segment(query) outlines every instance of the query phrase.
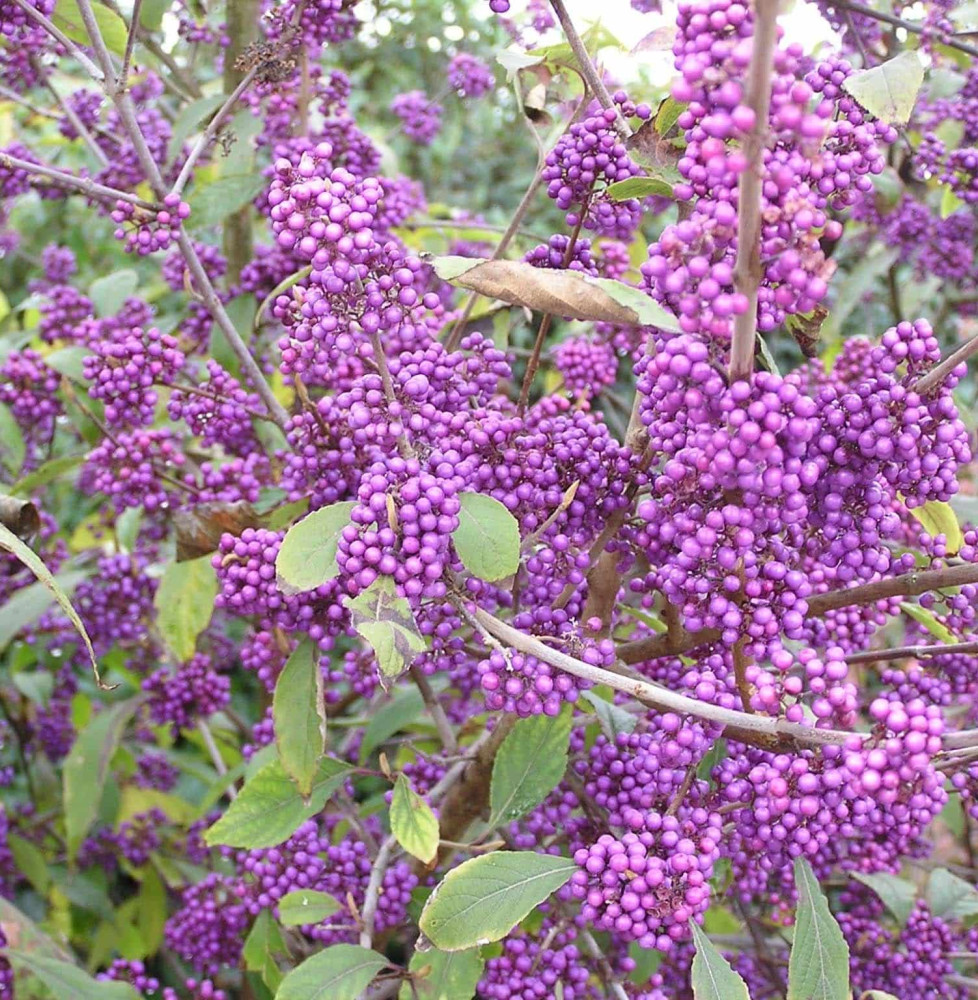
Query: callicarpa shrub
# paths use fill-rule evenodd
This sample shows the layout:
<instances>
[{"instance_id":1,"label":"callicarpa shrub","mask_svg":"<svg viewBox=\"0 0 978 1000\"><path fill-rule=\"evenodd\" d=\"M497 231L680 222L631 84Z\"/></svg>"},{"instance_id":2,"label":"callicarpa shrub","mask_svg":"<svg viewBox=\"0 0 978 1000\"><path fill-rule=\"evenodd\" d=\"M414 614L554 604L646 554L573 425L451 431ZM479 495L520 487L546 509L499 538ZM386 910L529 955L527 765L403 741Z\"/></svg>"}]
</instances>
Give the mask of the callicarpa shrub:
<instances>
[{"instance_id":1,"label":"callicarpa shrub","mask_svg":"<svg viewBox=\"0 0 978 1000\"><path fill-rule=\"evenodd\" d=\"M978 29L974 4L749 0L468 2L315 0L0 0L0 997L21 1000L967 1000L978 992L978 479L974 457L978 385L967 365L978 349Z\"/></svg>"}]
</instances>

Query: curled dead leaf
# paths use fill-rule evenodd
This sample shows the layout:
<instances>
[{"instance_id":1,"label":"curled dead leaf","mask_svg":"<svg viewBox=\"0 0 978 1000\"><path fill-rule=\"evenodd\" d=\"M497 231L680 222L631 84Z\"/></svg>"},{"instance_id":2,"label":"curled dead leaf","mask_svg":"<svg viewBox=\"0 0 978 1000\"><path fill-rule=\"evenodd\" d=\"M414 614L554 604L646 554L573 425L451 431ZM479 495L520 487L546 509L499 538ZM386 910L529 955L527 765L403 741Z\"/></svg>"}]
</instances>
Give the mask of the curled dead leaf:
<instances>
[{"instance_id":1,"label":"curled dead leaf","mask_svg":"<svg viewBox=\"0 0 978 1000\"><path fill-rule=\"evenodd\" d=\"M22 541L28 541L35 535L40 528L40 518L38 510L32 502L7 495L0 495L0 522Z\"/></svg>"},{"instance_id":2,"label":"curled dead leaf","mask_svg":"<svg viewBox=\"0 0 978 1000\"><path fill-rule=\"evenodd\" d=\"M215 551L224 532L239 536L246 527L259 527L262 523L262 518L248 501L229 502L215 502L199 504L192 508L178 510L174 515L178 562L194 559Z\"/></svg>"}]
</instances>

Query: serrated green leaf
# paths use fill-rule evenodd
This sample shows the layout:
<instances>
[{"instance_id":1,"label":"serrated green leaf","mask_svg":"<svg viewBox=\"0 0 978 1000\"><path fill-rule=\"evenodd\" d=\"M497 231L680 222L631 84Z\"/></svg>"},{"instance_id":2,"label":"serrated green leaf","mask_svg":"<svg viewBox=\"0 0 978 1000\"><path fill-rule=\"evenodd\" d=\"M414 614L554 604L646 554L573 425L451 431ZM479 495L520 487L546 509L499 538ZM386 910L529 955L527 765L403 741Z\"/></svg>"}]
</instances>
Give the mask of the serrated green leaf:
<instances>
[{"instance_id":1,"label":"serrated green leaf","mask_svg":"<svg viewBox=\"0 0 978 1000\"><path fill-rule=\"evenodd\" d=\"M388 964L387 959L371 950L348 944L340 944L325 949L303 962L286 976L275 995L275 1000L356 1000L382 968Z\"/></svg>"},{"instance_id":2,"label":"serrated green leaf","mask_svg":"<svg viewBox=\"0 0 978 1000\"><path fill-rule=\"evenodd\" d=\"M951 505L947 502L932 500L920 506L909 508L910 513L922 526L927 533L933 538L940 534L946 535L947 556L955 556L964 543L963 533L957 515Z\"/></svg>"},{"instance_id":3,"label":"serrated green leaf","mask_svg":"<svg viewBox=\"0 0 978 1000\"><path fill-rule=\"evenodd\" d=\"M221 177L195 188L187 200L191 208L191 214L187 222L188 228L201 228L219 223L229 216L247 205L267 186L268 182L260 173L247 173Z\"/></svg>"},{"instance_id":4,"label":"serrated green leaf","mask_svg":"<svg viewBox=\"0 0 978 1000\"><path fill-rule=\"evenodd\" d=\"M104 708L81 730L64 763L63 779L66 838L70 857L74 856L96 818L100 807L111 760L118 746L125 727L143 699L139 696Z\"/></svg>"},{"instance_id":5,"label":"serrated green leaf","mask_svg":"<svg viewBox=\"0 0 978 1000\"><path fill-rule=\"evenodd\" d=\"M850 876L865 885L875 893L897 920L901 926L905 925L908 918L914 907L916 898L916 886L911 882L890 873L883 872L868 874L853 872Z\"/></svg>"},{"instance_id":6,"label":"serrated green leaf","mask_svg":"<svg viewBox=\"0 0 978 1000\"><path fill-rule=\"evenodd\" d=\"M179 662L185 662L194 655L198 636L206 629L212 616L218 585L216 574L209 554L198 558L169 564L165 570L155 597L154 604L157 610L157 626L164 640Z\"/></svg>"},{"instance_id":7,"label":"serrated green leaf","mask_svg":"<svg viewBox=\"0 0 978 1000\"><path fill-rule=\"evenodd\" d=\"M843 83L843 88L874 116L892 125L907 125L924 78L924 67L917 52L908 50L879 65L852 73Z\"/></svg>"},{"instance_id":8,"label":"serrated green leaf","mask_svg":"<svg viewBox=\"0 0 978 1000\"><path fill-rule=\"evenodd\" d=\"M900 610L919 623L931 634L945 643L954 643L956 639L947 627L942 624L930 610L908 601L904 601L900 603Z\"/></svg>"},{"instance_id":9,"label":"serrated green leaf","mask_svg":"<svg viewBox=\"0 0 978 1000\"><path fill-rule=\"evenodd\" d=\"M943 920L948 921L960 919L978 914L978 892L973 885L942 867L931 871L927 886L927 900L932 913Z\"/></svg>"},{"instance_id":10,"label":"serrated green leaf","mask_svg":"<svg viewBox=\"0 0 978 1000\"><path fill-rule=\"evenodd\" d=\"M463 492L459 497L461 508L458 515L459 525L452 534L452 540L459 557L465 567L472 575L491 582L504 579L515 574L519 567L521 542L518 522L501 502L492 497L472 492Z\"/></svg>"},{"instance_id":11,"label":"serrated green leaf","mask_svg":"<svg viewBox=\"0 0 978 1000\"><path fill-rule=\"evenodd\" d=\"M88 294L94 306L97 316L103 318L116 315L128 297L132 296L137 289L139 280L137 272L131 269L121 269L92 281Z\"/></svg>"},{"instance_id":12,"label":"serrated green leaf","mask_svg":"<svg viewBox=\"0 0 978 1000\"><path fill-rule=\"evenodd\" d=\"M567 882L577 867L570 859L531 852L501 851L471 859L449 872L426 903L419 922L420 929L435 946L444 951L458 951L501 939L534 908Z\"/></svg>"},{"instance_id":13,"label":"serrated green leaf","mask_svg":"<svg viewBox=\"0 0 978 1000\"><path fill-rule=\"evenodd\" d=\"M789 974L787 1000L850 1000L849 974L849 949L838 923L833 917L810 864L805 858L797 858L794 863L795 884L799 899L789 963Z\"/></svg>"},{"instance_id":14,"label":"serrated green leaf","mask_svg":"<svg viewBox=\"0 0 978 1000\"><path fill-rule=\"evenodd\" d=\"M391 831L399 844L405 851L425 863L429 863L437 856L439 841L439 823L431 809L421 796L414 791L408 778L400 773L395 783L390 809L390 819Z\"/></svg>"},{"instance_id":15,"label":"serrated green leaf","mask_svg":"<svg viewBox=\"0 0 978 1000\"><path fill-rule=\"evenodd\" d=\"M336 557L339 537L343 529L349 525L351 512L356 505L353 501L343 501L314 511L292 526L285 535L276 560L276 570L279 588L289 594L313 590L337 576L339 572Z\"/></svg>"},{"instance_id":16,"label":"serrated green leaf","mask_svg":"<svg viewBox=\"0 0 978 1000\"><path fill-rule=\"evenodd\" d=\"M664 179L653 177L633 177L609 185L605 192L611 200L618 202L633 199L641 199L651 196L657 196L669 198L673 197L673 186Z\"/></svg>"},{"instance_id":17,"label":"serrated green leaf","mask_svg":"<svg viewBox=\"0 0 978 1000\"><path fill-rule=\"evenodd\" d=\"M567 766L571 726L571 707L567 704L558 716L537 715L517 721L499 748L492 770L490 794L490 827L512 822L539 805L561 781Z\"/></svg>"},{"instance_id":18,"label":"serrated green leaf","mask_svg":"<svg viewBox=\"0 0 978 1000\"><path fill-rule=\"evenodd\" d=\"M689 921L695 949L691 970L691 984L694 1000L750 1000L747 985L738 973L734 971L705 934L694 921Z\"/></svg>"},{"instance_id":19,"label":"serrated green leaf","mask_svg":"<svg viewBox=\"0 0 978 1000\"><path fill-rule=\"evenodd\" d=\"M486 960L480 953L480 949L473 948L461 951L447 952L431 949L423 952L415 951L409 966L409 971L416 974L411 983L405 982L400 989L399 1000L472 1000L482 975ZM423 970L427 970L422 978L416 978Z\"/></svg>"},{"instance_id":20,"label":"serrated green leaf","mask_svg":"<svg viewBox=\"0 0 978 1000\"><path fill-rule=\"evenodd\" d=\"M416 625L412 611L406 599L397 595L393 578L380 575L371 585L356 598L346 602L354 628L371 646L377 659L383 685L399 676L409 667L418 654L426 650L427 646Z\"/></svg>"},{"instance_id":21,"label":"serrated green leaf","mask_svg":"<svg viewBox=\"0 0 978 1000\"><path fill-rule=\"evenodd\" d=\"M125 23L117 13L100 4L92 4L92 11L101 36L107 47L111 52L119 56L124 54L128 31ZM57 0L55 8L51 15L51 20L68 38L85 46L90 46L91 40L80 15L76 0Z\"/></svg>"},{"instance_id":22,"label":"serrated green leaf","mask_svg":"<svg viewBox=\"0 0 978 1000\"><path fill-rule=\"evenodd\" d=\"M311 792L319 761L325 752L326 736L326 721L319 647L309 639L304 639L289 657L276 683L273 698L273 720L276 743L283 768L296 783L299 793L307 797Z\"/></svg>"},{"instance_id":23,"label":"serrated green leaf","mask_svg":"<svg viewBox=\"0 0 978 1000\"><path fill-rule=\"evenodd\" d=\"M252 849L278 846L289 838L301 823L322 810L327 802L353 769L349 764L326 756L320 762L310 796L305 801L277 758L264 766L247 781L224 815L207 830L204 840L210 846L220 845Z\"/></svg>"},{"instance_id":24,"label":"serrated green leaf","mask_svg":"<svg viewBox=\"0 0 978 1000\"><path fill-rule=\"evenodd\" d=\"M278 903L279 920L283 926L302 926L320 923L333 914L342 910L341 904L332 896L325 892L304 889L293 891L282 897Z\"/></svg>"},{"instance_id":25,"label":"serrated green leaf","mask_svg":"<svg viewBox=\"0 0 978 1000\"><path fill-rule=\"evenodd\" d=\"M72 964L44 956L8 948L4 950L3 955L15 969L31 974L43 983L58 998L70 998L74 1000L139 1000L134 988L128 983L118 982L97 981L86 972Z\"/></svg>"}]
</instances>

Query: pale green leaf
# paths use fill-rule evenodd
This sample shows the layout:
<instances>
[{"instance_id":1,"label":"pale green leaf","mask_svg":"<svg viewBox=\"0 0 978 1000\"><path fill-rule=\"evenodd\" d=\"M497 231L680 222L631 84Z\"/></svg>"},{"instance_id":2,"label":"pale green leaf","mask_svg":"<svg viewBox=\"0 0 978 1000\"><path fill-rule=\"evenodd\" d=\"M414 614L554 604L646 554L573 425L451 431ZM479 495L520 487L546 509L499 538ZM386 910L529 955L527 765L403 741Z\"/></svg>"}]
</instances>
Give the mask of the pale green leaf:
<instances>
[{"instance_id":1,"label":"pale green leaf","mask_svg":"<svg viewBox=\"0 0 978 1000\"><path fill-rule=\"evenodd\" d=\"M7 948L2 954L16 970L33 975L51 991L54 997L75 1000L138 1000L138 994L130 984L121 982L97 981L82 969L66 962L40 955Z\"/></svg>"},{"instance_id":2,"label":"pale green leaf","mask_svg":"<svg viewBox=\"0 0 978 1000\"><path fill-rule=\"evenodd\" d=\"M638 717L613 704L591 691L584 691L581 696L590 703L594 709L602 729L609 739L614 740L620 732L629 733L634 730L638 722Z\"/></svg>"},{"instance_id":3,"label":"pale green leaf","mask_svg":"<svg viewBox=\"0 0 978 1000\"><path fill-rule=\"evenodd\" d=\"M24 496L32 493L38 488L51 482L82 464L85 456L76 455L57 458L45 463L19 481L10 488L10 494Z\"/></svg>"},{"instance_id":4,"label":"pale green leaf","mask_svg":"<svg viewBox=\"0 0 978 1000\"><path fill-rule=\"evenodd\" d=\"M900 610L922 625L929 633L945 643L952 643L956 641L955 637L946 626L942 624L930 610L908 601L900 602Z\"/></svg>"},{"instance_id":5,"label":"pale green leaf","mask_svg":"<svg viewBox=\"0 0 978 1000\"><path fill-rule=\"evenodd\" d=\"M52 352L44 357L44 363L50 368L75 382L86 383L84 372L84 359L91 356L92 352L87 348L75 345L62 348Z\"/></svg>"},{"instance_id":6,"label":"pale green leaf","mask_svg":"<svg viewBox=\"0 0 978 1000\"><path fill-rule=\"evenodd\" d=\"M0 604L0 652L2 652L21 631L27 628L43 614L56 601L53 592L43 583L36 583L17 590L11 597ZM55 579L63 594L70 595L79 582L88 577L88 572L80 570L70 570L56 575Z\"/></svg>"},{"instance_id":7,"label":"pale green leaf","mask_svg":"<svg viewBox=\"0 0 978 1000\"><path fill-rule=\"evenodd\" d=\"M221 845L251 849L273 847L283 843L307 819L321 811L328 800L342 784L352 769L350 764L325 756L320 762L310 795L305 801L277 758L271 761L249 779L223 815L205 833L205 842L210 846Z\"/></svg>"},{"instance_id":8,"label":"pale green leaf","mask_svg":"<svg viewBox=\"0 0 978 1000\"><path fill-rule=\"evenodd\" d=\"M464 492L459 496L461 507L458 515L459 525L452 534L452 540L459 557L465 567L472 575L491 582L504 579L515 574L519 566L521 541L518 522L504 505L493 497L473 492Z\"/></svg>"},{"instance_id":9,"label":"pale green leaf","mask_svg":"<svg viewBox=\"0 0 978 1000\"><path fill-rule=\"evenodd\" d=\"M948 556L955 556L964 543L964 538L957 515L949 503L941 501L933 500L927 502L920 506L909 508L911 516L918 520L926 532L933 538L941 534L945 535L946 539Z\"/></svg>"},{"instance_id":10,"label":"pale green leaf","mask_svg":"<svg viewBox=\"0 0 978 1000\"><path fill-rule=\"evenodd\" d=\"M356 1000L382 968L388 964L387 959L371 950L348 944L340 944L325 949L307 959L286 976L275 995L275 1000Z\"/></svg>"},{"instance_id":11,"label":"pale green leaf","mask_svg":"<svg viewBox=\"0 0 978 1000\"><path fill-rule=\"evenodd\" d=\"M562 779L567 766L571 728L571 708L568 704L556 718L541 714L517 721L501 745L494 762L491 780L489 826L493 827L516 820L540 804Z\"/></svg>"},{"instance_id":12,"label":"pale green leaf","mask_svg":"<svg viewBox=\"0 0 978 1000\"><path fill-rule=\"evenodd\" d=\"M260 173L246 173L217 178L209 183L196 186L187 200L191 208L191 214L187 222L188 228L199 228L218 224L224 219L247 205L267 186L268 182Z\"/></svg>"},{"instance_id":13,"label":"pale green leaf","mask_svg":"<svg viewBox=\"0 0 978 1000\"><path fill-rule=\"evenodd\" d=\"M111 761L126 725L143 699L139 696L104 708L82 729L65 761L63 772L65 827L69 855L73 857L97 817Z\"/></svg>"},{"instance_id":14,"label":"pale green leaf","mask_svg":"<svg viewBox=\"0 0 978 1000\"><path fill-rule=\"evenodd\" d=\"M966 202L959 197L950 185L943 185L940 207L940 218L945 219L966 205Z\"/></svg>"},{"instance_id":15,"label":"pale green leaf","mask_svg":"<svg viewBox=\"0 0 978 1000\"><path fill-rule=\"evenodd\" d=\"M283 926L301 926L321 923L327 918L341 910L342 906L335 898L327 893L308 889L300 889L288 893L279 900L278 905L279 919Z\"/></svg>"},{"instance_id":16,"label":"pale green leaf","mask_svg":"<svg viewBox=\"0 0 978 1000\"><path fill-rule=\"evenodd\" d=\"M17 476L22 468L26 454L26 447L22 431L7 404L0 403L0 461L12 477Z\"/></svg>"},{"instance_id":17,"label":"pale green leaf","mask_svg":"<svg viewBox=\"0 0 978 1000\"><path fill-rule=\"evenodd\" d=\"M414 952L408 970L414 974L413 985L406 982L402 985L398 1000L472 1000L486 964L478 948L452 952L444 952L434 949Z\"/></svg>"},{"instance_id":18,"label":"pale green leaf","mask_svg":"<svg viewBox=\"0 0 978 1000\"><path fill-rule=\"evenodd\" d=\"M673 197L673 186L664 179L653 177L634 177L611 184L605 192L611 199L618 202L633 199L641 199L651 196L656 196L669 198Z\"/></svg>"},{"instance_id":19,"label":"pale green leaf","mask_svg":"<svg viewBox=\"0 0 978 1000\"><path fill-rule=\"evenodd\" d=\"M978 890L968 882L942 867L931 871L927 886L927 900L933 914L945 921L960 919L978 914Z\"/></svg>"},{"instance_id":20,"label":"pale green leaf","mask_svg":"<svg viewBox=\"0 0 978 1000\"><path fill-rule=\"evenodd\" d=\"M448 873L425 904L419 923L420 929L434 946L444 951L458 951L501 939L532 910L568 881L577 867L572 860L563 857L527 852L500 851L468 860Z\"/></svg>"},{"instance_id":21,"label":"pale green leaf","mask_svg":"<svg viewBox=\"0 0 978 1000\"><path fill-rule=\"evenodd\" d=\"M101 36L109 51L121 57L124 53L128 34L126 24L118 14L99 3L94 3L91 8ZM68 38L87 47L91 45L91 40L79 13L77 0L58 0L50 19Z\"/></svg>"},{"instance_id":22,"label":"pale green leaf","mask_svg":"<svg viewBox=\"0 0 978 1000\"><path fill-rule=\"evenodd\" d=\"M94 280L89 289L89 297L92 301L97 315L102 318L116 315L126 299L134 294L138 286L138 273L131 269L122 269Z\"/></svg>"},{"instance_id":23,"label":"pale green leaf","mask_svg":"<svg viewBox=\"0 0 978 1000\"><path fill-rule=\"evenodd\" d=\"M395 783L390 809L390 818L391 832L404 850L426 864L431 862L437 855L439 842L439 823L431 809L422 797L415 792L408 778L400 773Z\"/></svg>"},{"instance_id":24,"label":"pale green leaf","mask_svg":"<svg viewBox=\"0 0 978 1000\"><path fill-rule=\"evenodd\" d=\"M694 921L690 922L695 949L691 970L691 984L694 1000L750 1000L747 985L738 973L734 971L705 934Z\"/></svg>"},{"instance_id":25,"label":"pale green leaf","mask_svg":"<svg viewBox=\"0 0 978 1000\"><path fill-rule=\"evenodd\" d=\"M276 560L276 571L279 588L285 593L290 594L313 590L337 576L339 572L336 559L339 537L343 529L349 525L351 512L356 505L353 501L343 501L314 511L292 526L285 535Z\"/></svg>"},{"instance_id":26,"label":"pale green leaf","mask_svg":"<svg viewBox=\"0 0 978 1000\"><path fill-rule=\"evenodd\" d=\"M197 131L206 127L206 123L217 110L222 106L226 99L225 94L217 94L197 99L184 106L173 123L170 142L167 151L167 159L172 161L179 155L186 140Z\"/></svg>"},{"instance_id":27,"label":"pale green leaf","mask_svg":"<svg viewBox=\"0 0 978 1000\"><path fill-rule=\"evenodd\" d=\"M254 330L258 329L266 311L275 302L278 297L311 274L313 269L311 264L295 272L284 279L262 300L255 313L252 323Z\"/></svg>"},{"instance_id":28,"label":"pale green leaf","mask_svg":"<svg viewBox=\"0 0 978 1000\"><path fill-rule=\"evenodd\" d=\"M157 611L157 626L164 640L179 662L185 662L194 655L197 639L210 622L218 589L217 577L209 554L198 558L169 564L165 570L154 600Z\"/></svg>"},{"instance_id":29,"label":"pale green leaf","mask_svg":"<svg viewBox=\"0 0 978 1000\"><path fill-rule=\"evenodd\" d=\"M379 665L382 685L397 677L407 669L419 653L425 651L427 646L416 625L412 611L406 599L397 595L393 578L380 575L371 585L356 598L346 602L354 629L372 646Z\"/></svg>"},{"instance_id":30,"label":"pale green leaf","mask_svg":"<svg viewBox=\"0 0 978 1000\"><path fill-rule=\"evenodd\" d=\"M277 680L273 697L273 719L276 744L283 767L296 784L300 793L305 796L309 795L318 769L318 762L325 752L326 722L319 648L312 640L304 639L290 656Z\"/></svg>"},{"instance_id":31,"label":"pale green leaf","mask_svg":"<svg viewBox=\"0 0 978 1000\"><path fill-rule=\"evenodd\" d=\"M809 862L804 858L797 858L794 863L795 883L799 899L790 957L787 1000L850 1000L849 974L849 949L841 930L830 910Z\"/></svg>"},{"instance_id":32,"label":"pale green leaf","mask_svg":"<svg viewBox=\"0 0 978 1000\"><path fill-rule=\"evenodd\" d=\"M907 50L880 65L854 72L843 82L843 88L874 116L892 125L907 125L924 78L924 67L917 52Z\"/></svg>"},{"instance_id":33,"label":"pale green leaf","mask_svg":"<svg viewBox=\"0 0 978 1000\"><path fill-rule=\"evenodd\" d=\"M914 907L916 898L916 887L912 882L887 872L872 873L868 874L853 872L852 877L865 885L875 893L897 920L901 927L905 924Z\"/></svg>"}]
</instances>

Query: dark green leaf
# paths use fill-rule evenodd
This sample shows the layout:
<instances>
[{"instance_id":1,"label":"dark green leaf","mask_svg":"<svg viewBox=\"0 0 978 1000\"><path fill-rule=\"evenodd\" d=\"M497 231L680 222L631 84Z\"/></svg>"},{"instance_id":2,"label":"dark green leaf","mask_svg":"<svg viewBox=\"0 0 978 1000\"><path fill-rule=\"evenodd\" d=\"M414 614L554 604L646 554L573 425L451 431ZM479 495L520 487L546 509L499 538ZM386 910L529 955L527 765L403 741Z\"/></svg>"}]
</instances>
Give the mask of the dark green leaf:
<instances>
[{"instance_id":1,"label":"dark green leaf","mask_svg":"<svg viewBox=\"0 0 978 1000\"><path fill-rule=\"evenodd\" d=\"M669 198L673 197L673 185L663 179L654 177L634 177L611 184L607 189L606 193L614 201L624 201L632 199L641 199L651 196L657 196Z\"/></svg>"},{"instance_id":2,"label":"dark green leaf","mask_svg":"<svg viewBox=\"0 0 978 1000\"><path fill-rule=\"evenodd\" d=\"M371 711L360 746L360 762L365 761L373 750L395 733L417 720L425 708L422 696L416 688L412 687L397 693L388 701Z\"/></svg>"},{"instance_id":3,"label":"dark green leaf","mask_svg":"<svg viewBox=\"0 0 978 1000\"><path fill-rule=\"evenodd\" d=\"M22 872L37 892L43 896L47 891L51 881L51 876L44 855L36 845L11 832L7 838L8 846L18 869Z\"/></svg>"},{"instance_id":4,"label":"dark green leaf","mask_svg":"<svg viewBox=\"0 0 978 1000\"><path fill-rule=\"evenodd\" d=\"M138 287L138 274L133 269L122 269L94 280L89 289L89 297L92 301L97 315L103 318L116 315L128 297L132 296Z\"/></svg>"},{"instance_id":5,"label":"dark green leaf","mask_svg":"<svg viewBox=\"0 0 978 1000\"><path fill-rule=\"evenodd\" d=\"M849 949L841 930L830 910L809 862L804 858L797 858L794 863L795 883L799 899L793 938L789 961L788 1000L849 1000Z\"/></svg>"},{"instance_id":6,"label":"dark green leaf","mask_svg":"<svg viewBox=\"0 0 978 1000\"><path fill-rule=\"evenodd\" d=\"M436 948L446 951L459 951L501 939L533 909L569 880L577 867L569 858L528 852L501 851L468 860L448 873L427 901L419 922L420 929Z\"/></svg>"},{"instance_id":7,"label":"dark green leaf","mask_svg":"<svg viewBox=\"0 0 978 1000\"><path fill-rule=\"evenodd\" d=\"M305 801L277 758L267 764L248 780L226 812L205 834L205 841L210 846L221 845L251 849L277 846L289 838L301 823L322 810L328 800L342 784L352 769L350 765L330 757L321 759L310 796Z\"/></svg>"},{"instance_id":8,"label":"dark green leaf","mask_svg":"<svg viewBox=\"0 0 978 1000\"><path fill-rule=\"evenodd\" d=\"M403 983L398 1000L445 1000L472 1000L485 966L485 961L477 947L461 951L443 952L433 948L423 952L415 951L409 966L409 971L417 976L425 969L423 978L413 978L414 991L411 983Z\"/></svg>"},{"instance_id":9,"label":"dark green leaf","mask_svg":"<svg viewBox=\"0 0 978 1000\"><path fill-rule=\"evenodd\" d=\"M342 906L334 897L324 892L304 889L293 891L282 897L278 903L279 919L283 926L301 926L321 923L328 917L341 910Z\"/></svg>"},{"instance_id":10,"label":"dark green leaf","mask_svg":"<svg viewBox=\"0 0 978 1000\"><path fill-rule=\"evenodd\" d=\"M192 228L200 228L217 224L227 217L249 204L269 183L259 172L221 177L194 189L193 193L187 199L191 207L191 214L187 224Z\"/></svg>"},{"instance_id":11,"label":"dark green leaf","mask_svg":"<svg viewBox=\"0 0 978 1000\"><path fill-rule=\"evenodd\" d=\"M325 949L305 961L286 976L275 996L275 1000L356 1000L382 968L388 964L386 958L368 949L348 944L340 944Z\"/></svg>"},{"instance_id":12,"label":"dark green leaf","mask_svg":"<svg viewBox=\"0 0 978 1000\"><path fill-rule=\"evenodd\" d=\"M613 741L620 732L630 733L634 730L638 721L637 717L599 696L592 691L585 691L581 694L594 708L603 731Z\"/></svg>"},{"instance_id":13,"label":"dark green leaf","mask_svg":"<svg viewBox=\"0 0 978 1000\"><path fill-rule=\"evenodd\" d=\"M18 475L23 465L26 452L24 437L20 427L9 408L6 404L0 403L0 460L12 477Z\"/></svg>"},{"instance_id":14,"label":"dark green leaf","mask_svg":"<svg viewBox=\"0 0 978 1000\"><path fill-rule=\"evenodd\" d=\"M452 534L452 540L458 555L466 569L473 575L491 583L512 576L519 569L521 541L518 522L501 502L490 496L472 492L463 492L460 497L459 525Z\"/></svg>"},{"instance_id":15,"label":"dark green leaf","mask_svg":"<svg viewBox=\"0 0 978 1000\"><path fill-rule=\"evenodd\" d=\"M437 856L439 841L439 822L425 800L414 791L409 780L402 774L397 777L390 808L390 818L391 832L405 851L425 863L430 863Z\"/></svg>"},{"instance_id":16,"label":"dark green leaf","mask_svg":"<svg viewBox=\"0 0 978 1000\"><path fill-rule=\"evenodd\" d=\"M15 637L40 617L56 601L53 592L43 583L36 583L20 589L9 599L0 604L0 653L4 650ZM63 593L70 595L79 582L87 578L89 573L78 570L70 570L54 577Z\"/></svg>"},{"instance_id":17,"label":"dark green leaf","mask_svg":"<svg viewBox=\"0 0 978 1000\"><path fill-rule=\"evenodd\" d=\"M3 954L15 969L31 974L39 980L60 1000L134 1000L138 1000L138 995L130 984L119 982L97 981L81 969L66 962L33 953L6 949Z\"/></svg>"},{"instance_id":18,"label":"dark green leaf","mask_svg":"<svg viewBox=\"0 0 978 1000\"><path fill-rule=\"evenodd\" d=\"M154 603L157 610L157 626L164 640L179 662L185 662L195 654L197 638L210 622L218 587L217 577L210 555L169 564L165 570L155 597Z\"/></svg>"},{"instance_id":19,"label":"dark green leaf","mask_svg":"<svg viewBox=\"0 0 978 1000\"><path fill-rule=\"evenodd\" d=\"M41 487L78 467L84 460L84 456L64 456L45 463L11 487L10 491L11 495L28 495Z\"/></svg>"},{"instance_id":20,"label":"dark green leaf","mask_svg":"<svg viewBox=\"0 0 978 1000\"><path fill-rule=\"evenodd\" d=\"M338 541L342 530L350 524L350 515L356 504L352 501L343 501L314 511L292 526L285 535L276 560L276 570L279 588L287 594L291 594L312 590L336 577L339 572L336 560Z\"/></svg>"},{"instance_id":21,"label":"dark green leaf","mask_svg":"<svg viewBox=\"0 0 978 1000\"><path fill-rule=\"evenodd\" d=\"M70 856L74 855L97 816L111 761L126 725L142 700L141 696L105 707L80 732L64 764L63 777L66 837Z\"/></svg>"},{"instance_id":22,"label":"dark green leaf","mask_svg":"<svg viewBox=\"0 0 978 1000\"><path fill-rule=\"evenodd\" d=\"M406 599L397 595L393 578L380 575L372 585L355 598L346 602L354 629L372 646L379 665L382 684L397 677L407 669L419 653L425 651L427 646L416 625L412 611Z\"/></svg>"},{"instance_id":23,"label":"dark green leaf","mask_svg":"<svg viewBox=\"0 0 978 1000\"><path fill-rule=\"evenodd\" d=\"M317 773L319 761L325 751L326 721L319 647L307 638L302 641L287 661L276 683L273 699L273 715L275 738L281 762L285 770L296 783L300 794L308 796Z\"/></svg>"},{"instance_id":24,"label":"dark green leaf","mask_svg":"<svg viewBox=\"0 0 978 1000\"><path fill-rule=\"evenodd\" d=\"M694 1000L750 1000L747 985L739 974L735 972L696 923L691 920L689 924L696 950L693 958L691 972L691 983Z\"/></svg>"},{"instance_id":25,"label":"dark green leaf","mask_svg":"<svg viewBox=\"0 0 978 1000\"><path fill-rule=\"evenodd\" d=\"M562 779L567 766L572 711L569 705L557 716L538 715L517 721L500 746L492 771L490 797L491 816L488 822L491 827L509 823L524 815L543 801Z\"/></svg>"}]
</instances>

